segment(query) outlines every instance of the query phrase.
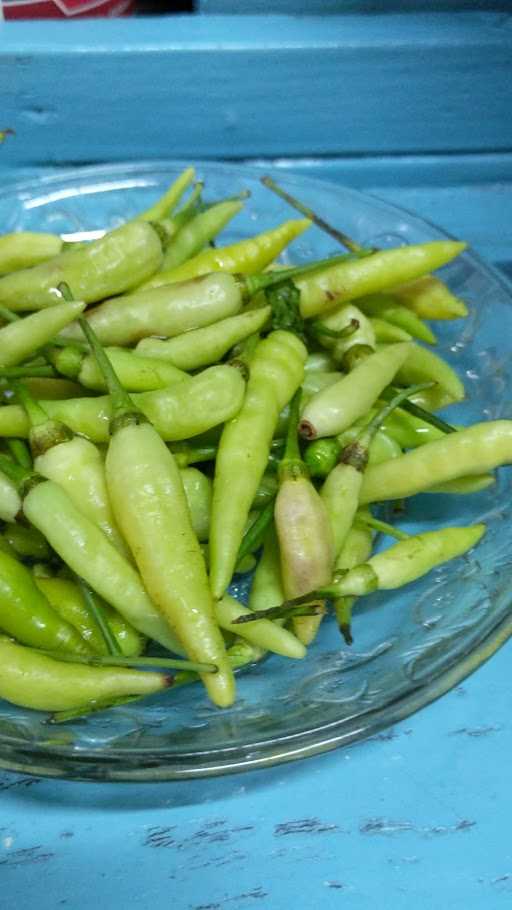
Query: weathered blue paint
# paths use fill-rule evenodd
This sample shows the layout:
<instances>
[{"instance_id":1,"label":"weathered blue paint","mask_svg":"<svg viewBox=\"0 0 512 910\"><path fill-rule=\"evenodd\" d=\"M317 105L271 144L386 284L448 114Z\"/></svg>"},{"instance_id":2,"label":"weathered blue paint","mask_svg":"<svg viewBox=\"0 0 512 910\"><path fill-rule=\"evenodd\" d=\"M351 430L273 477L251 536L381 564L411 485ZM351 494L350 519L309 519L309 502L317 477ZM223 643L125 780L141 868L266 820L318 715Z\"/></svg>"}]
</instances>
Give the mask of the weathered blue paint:
<instances>
[{"instance_id":1,"label":"weathered blue paint","mask_svg":"<svg viewBox=\"0 0 512 910\"><path fill-rule=\"evenodd\" d=\"M47 23L5 23L0 26L0 109L5 125L16 129L16 139L2 148L2 161L15 165L108 160L124 157L218 157L391 154L402 152L512 150L512 79L512 19L502 12L458 12L359 16L183 16L137 20L89 20Z\"/></svg>"},{"instance_id":2,"label":"weathered blue paint","mask_svg":"<svg viewBox=\"0 0 512 910\"><path fill-rule=\"evenodd\" d=\"M409 910L412 897L417 910L438 906L458 910L506 910L512 899L512 858L508 828L512 799L509 783L509 758L512 748L509 676L512 645L508 645L463 686L399 726L355 747L301 763L229 778L156 785L89 785L52 782L1 774L0 863L2 906L44 910L136 907L145 910L158 906L186 910L284 910L319 906L331 910L344 906L364 910L371 906Z\"/></svg>"}]
</instances>

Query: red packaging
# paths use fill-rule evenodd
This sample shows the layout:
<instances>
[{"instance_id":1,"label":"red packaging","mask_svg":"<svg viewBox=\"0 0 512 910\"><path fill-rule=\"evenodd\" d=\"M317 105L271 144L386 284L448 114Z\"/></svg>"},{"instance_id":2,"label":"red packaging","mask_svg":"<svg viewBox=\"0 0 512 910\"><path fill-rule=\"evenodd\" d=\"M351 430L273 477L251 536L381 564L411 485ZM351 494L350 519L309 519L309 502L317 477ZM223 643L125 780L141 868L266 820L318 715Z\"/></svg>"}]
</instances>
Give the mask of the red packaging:
<instances>
[{"instance_id":1,"label":"red packaging","mask_svg":"<svg viewBox=\"0 0 512 910\"><path fill-rule=\"evenodd\" d=\"M136 0L0 0L0 7L6 20L21 19L77 18L86 17L114 17L130 15L134 10Z\"/></svg>"}]
</instances>

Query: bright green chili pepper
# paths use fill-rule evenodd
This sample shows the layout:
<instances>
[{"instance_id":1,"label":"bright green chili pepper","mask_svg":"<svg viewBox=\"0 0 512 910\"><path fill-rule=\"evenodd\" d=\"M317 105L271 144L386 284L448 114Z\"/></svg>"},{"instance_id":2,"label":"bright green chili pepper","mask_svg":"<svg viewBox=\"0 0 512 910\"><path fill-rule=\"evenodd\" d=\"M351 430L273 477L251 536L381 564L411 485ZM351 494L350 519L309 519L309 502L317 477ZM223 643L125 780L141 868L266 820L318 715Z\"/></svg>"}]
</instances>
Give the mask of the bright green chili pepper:
<instances>
[{"instance_id":1,"label":"bright green chili pepper","mask_svg":"<svg viewBox=\"0 0 512 910\"><path fill-rule=\"evenodd\" d=\"M104 638L97 625L92 619L79 587L69 579L37 576L34 581L56 612L67 622L74 627L94 654L107 655L108 651ZM115 610L103 601L101 606L112 633L117 641L122 655L128 657L137 656L142 653L144 640L140 633Z\"/></svg>"},{"instance_id":2,"label":"bright green chili pepper","mask_svg":"<svg viewBox=\"0 0 512 910\"><path fill-rule=\"evenodd\" d=\"M267 465L272 439L280 412L294 394L302 379L307 352L301 341L289 332L275 331L258 344L252 360L245 398L238 416L225 425L221 438L216 461L210 535L210 576L213 595L218 599L222 596L231 580L248 513Z\"/></svg>"},{"instance_id":3,"label":"bright green chili pepper","mask_svg":"<svg viewBox=\"0 0 512 910\"><path fill-rule=\"evenodd\" d=\"M20 643L36 647L80 653L89 653L89 648L72 626L60 617L37 586L31 572L17 560L0 550L0 628L17 639Z\"/></svg>"},{"instance_id":4,"label":"bright green chili pepper","mask_svg":"<svg viewBox=\"0 0 512 910\"><path fill-rule=\"evenodd\" d=\"M1 368L13 366L22 362L53 338L62 329L76 319L85 308L85 304L80 302L58 303L45 311L34 313L18 320L14 321L0 329L0 376Z\"/></svg>"},{"instance_id":5,"label":"bright green chili pepper","mask_svg":"<svg viewBox=\"0 0 512 910\"><path fill-rule=\"evenodd\" d=\"M200 252L204 246L217 236L221 231L243 208L243 202L239 199L228 199L209 206L192 217L178 232L165 251L161 268L163 272L176 268Z\"/></svg>"},{"instance_id":6,"label":"bright green chili pepper","mask_svg":"<svg viewBox=\"0 0 512 910\"><path fill-rule=\"evenodd\" d=\"M310 226L311 222L306 219L288 221L268 231L223 248L213 248L202 251L192 259L173 269L158 273L143 286L148 288L176 282L186 281L213 272L225 272L235 274L251 275L262 272L287 246Z\"/></svg>"},{"instance_id":7,"label":"bright green chili pepper","mask_svg":"<svg viewBox=\"0 0 512 910\"><path fill-rule=\"evenodd\" d=\"M263 552L253 576L249 598L249 607L252 611L256 611L280 604L284 599L284 592L281 575L280 554L275 526L271 525L267 532L264 542Z\"/></svg>"},{"instance_id":8,"label":"bright green chili pepper","mask_svg":"<svg viewBox=\"0 0 512 910\"><path fill-rule=\"evenodd\" d=\"M303 410L299 431L307 439L337 435L350 426L370 409L383 390L391 383L398 370L409 356L410 343L403 343L390 346L376 353L371 354L349 373L333 385L318 393L308 402Z\"/></svg>"},{"instance_id":9,"label":"bright green chili pepper","mask_svg":"<svg viewBox=\"0 0 512 910\"><path fill-rule=\"evenodd\" d=\"M0 276L22 269L32 267L53 257L60 253L63 245L62 239L58 236L49 233L21 232L11 233L0 237Z\"/></svg>"},{"instance_id":10,"label":"bright green chili pepper","mask_svg":"<svg viewBox=\"0 0 512 910\"><path fill-rule=\"evenodd\" d=\"M371 529L367 527L361 527L356 524L349 530L336 561L336 571L347 571L367 561L371 554L373 537ZM351 628L351 619L355 598L346 596L334 600L333 604L334 610L340 631L345 641L349 645L353 643Z\"/></svg>"},{"instance_id":11,"label":"bright green chili pepper","mask_svg":"<svg viewBox=\"0 0 512 910\"><path fill-rule=\"evenodd\" d=\"M137 410L131 399L120 385L110 363L86 321L82 319L81 324L108 385L112 403L111 436L106 458L107 483L114 513L133 554L148 593L182 644L191 660L216 665L217 673L200 675L213 703L221 707L230 706L235 696L234 678L226 655L223 638L215 622L205 563L194 532L179 470L170 451L141 411Z\"/></svg>"},{"instance_id":12,"label":"bright green chili pepper","mask_svg":"<svg viewBox=\"0 0 512 910\"><path fill-rule=\"evenodd\" d=\"M172 685L172 677L163 673L138 671L134 669L91 666L67 663L52 659L29 648L14 644L6 638L0 637L0 697L16 705L43 711L62 711L96 705L102 702L124 696L147 695L153 694Z\"/></svg>"},{"instance_id":13,"label":"bright green chili pepper","mask_svg":"<svg viewBox=\"0 0 512 910\"><path fill-rule=\"evenodd\" d=\"M49 560L52 554L44 537L35 528L16 523L7 523L4 529L3 534L4 538L12 548L17 556L23 559L34 559L40 561Z\"/></svg>"},{"instance_id":14,"label":"bright green chili pepper","mask_svg":"<svg viewBox=\"0 0 512 910\"><path fill-rule=\"evenodd\" d=\"M408 341L412 341L412 335L408 332L397 326L390 323L383 319L376 317L370 317L370 322L374 331L376 342L382 344L388 344Z\"/></svg>"},{"instance_id":15,"label":"bright green chili pepper","mask_svg":"<svg viewBox=\"0 0 512 910\"><path fill-rule=\"evenodd\" d=\"M180 468L180 475L189 509L192 527L200 543L208 540L209 535L211 502L212 495L210 478L194 467Z\"/></svg>"},{"instance_id":16,"label":"bright green chili pepper","mask_svg":"<svg viewBox=\"0 0 512 910\"><path fill-rule=\"evenodd\" d=\"M223 319L208 326L185 332L170 339L144 338L136 345L136 353L149 358L153 358L167 362L183 370L192 370L207 366L217 362L234 346L262 329L270 318L270 307L263 307Z\"/></svg>"},{"instance_id":17,"label":"bright green chili pepper","mask_svg":"<svg viewBox=\"0 0 512 910\"><path fill-rule=\"evenodd\" d=\"M463 400L465 393L463 383L447 362L434 352L414 343L410 343L409 352L406 360L396 373L396 382L406 385L428 381L434 381L438 388L450 399L446 403Z\"/></svg>"},{"instance_id":18,"label":"bright green chili pepper","mask_svg":"<svg viewBox=\"0 0 512 910\"><path fill-rule=\"evenodd\" d=\"M445 284L434 275L426 275L420 278L406 283L392 289L392 293L403 305L407 307L422 319L447 320L468 316L468 309L464 302L453 294Z\"/></svg>"},{"instance_id":19,"label":"bright green chili pepper","mask_svg":"<svg viewBox=\"0 0 512 910\"><path fill-rule=\"evenodd\" d=\"M232 418L238 413L243 399L245 384L238 370L226 365L211 366L185 382L179 382L167 388L133 395L135 403L155 426L163 438L168 441L179 441L195 436ZM41 405L51 418L62 421L75 433L84 435L94 442L107 442L111 410L108 395L94 398L81 398L58 401L41 401ZM0 436L28 437L29 424L23 409L15 405L0 407Z\"/></svg>"},{"instance_id":20,"label":"bright green chili pepper","mask_svg":"<svg viewBox=\"0 0 512 910\"><path fill-rule=\"evenodd\" d=\"M57 286L64 281L71 288L76 299L88 303L97 301L114 294L120 294L141 283L158 269L163 257L160 235L153 225L142 221L132 221L75 251L66 252L30 269L24 269L0 278L0 303L14 311L42 309L63 301Z\"/></svg>"},{"instance_id":21,"label":"bright green chili pepper","mask_svg":"<svg viewBox=\"0 0 512 910\"><path fill-rule=\"evenodd\" d=\"M342 447L335 437L329 437L316 440L307 445L304 455L304 461L309 470L310 476L314 477L325 478L333 470L337 463Z\"/></svg>"},{"instance_id":22,"label":"bright green chili pepper","mask_svg":"<svg viewBox=\"0 0 512 910\"><path fill-rule=\"evenodd\" d=\"M334 544L329 515L322 499L310 480L307 468L300 456L297 433L299 414L300 389L292 400L285 453L279 467L279 490L276 498L274 515L281 560L281 575L286 598L293 598L323 586L331 578L335 555ZM294 631L305 646L313 640L322 617L320 613L314 617L300 617L293 620Z\"/></svg>"},{"instance_id":23,"label":"bright green chili pepper","mask_svg":"<svg viewBox=\"0 0 512 910\"><path fill-rule=\"evenodd\" d=\"M161 197L160 196L151 207L138 214L134 220L151 222L160 220L173 212L185 192L195 179L195 168L189 167L179 174L176 179Z\"/></svg>"},{"instance_id":24,"label":"bright green chili pepper","mask_svg":"<svg viewBox=\"0 0 512 910\"><path fill-rule=\"evenodd\" d=\"M401 457L370 468L366 472L361 493L361 501L365 503L404 498L429 489L434 486L471 475L481 475L498 467L512 462L512 421L496 420L477 424L447 435L406 453Z\"/></svg>"},{"instance_id":25,"label":"bright green chili pepper","mask_svg":"<svg viewBox=\"0 0 512 910\"><path fill-rule=\"evenodd\" d=\"M256 646L288 658L300 659L306 655L306 648L293 633L268 620L257 621L241 629L232 622L241 614L251 614L251 610L246 608L227 593L223 598L215 602L215 616L221 628L229 632L238 633Z\"/></svg>"},{"instance_id":26,"label":"bright green chili pepper","mask_svg":"<svg viewBox=\"0 0 512 910\"><path fill-rule=\"evenodd\" d=\"M8 471L22 489L24 515L46 538L54 550L76 575L84 579L90 587L121 613L136 629L178 654L182 653L182 647L150 600L140 577L133 567L112 545L101 530L76 508L62 487L9 462L4 456L0 456L1 470Z\"/></svg>"},{"instance_id":27,"label":"bright green chili pepper","mask_svg":"<svg viewBox=\"0 0 512 910\"><path fill-rule=\"evenodd\" d=\"M301 314L306 318L326 312L335 306L367 295L394 287L398 284L419 277L448 263L466 248L466 244L453 241L434 241L429 243L407 246L376 252L362 258L351 258L294 281L301 294Z\"/></svg>"},{"instance_id":28,"label":"bright green chili pepper","mask_svg":"<svg viewBox=\"0 0 512 910\"><path fill-rule=\"evenodd\" d=\"M400 446L393 437L389 435L380 428L374 435L368 450L368 465L379 464L391 458L395 458L399 457L403 454ZM338 445L343 448L355 440L365 424L360 424L357 421L352 427L340 434L336 438ZM317 440L318 444L325 440Z\"/></svg>"},{"instance_id":29,"label":"bright green chili pepper","mask_svg":"<svg viewBox=\"0 0 512 910\"><path fill-rule=\"evenodd\" d=\"M112 545L124 556L129 559L130 555L115 522L107 491L103 459L95 445L87 439L74 435L65 424L49 418L42 406L34 401L24 386L17 386L18 396L22 402L30 422L29 441L34 460L34 468L37 473L61 486L78 509L102 530Z\"/></svg>"},{"instance_id":30,"label":"bright green chili pepper","mask_svg":"<svg viewBox=\"0 0 512 910\"><path fill-rule=\"evenodd\" d=\"M188 378L187 374L171 364L142 356L130 350L114 347L106 348L106 353L119 376L123 387L130 391L147 391L165 387L174 383ZM54 349L51 360L56 369L62 374L79 381L82 386L95 390L105 390L105 383L92 356L72 347Z\"/></svg>"},{"instance_id":31,"label":"bright green chili pepper","mask_svg":"<svg viewBox=\"0 0 512 910\"><path fill-rule=\"evenodd\" d=\"M377 317L405 331L413 337L430 344L435 344L437 339L429 327L411 310L400 304L392 294L386 293L379 293L358 299L358 307L369 317Z\"/></svg>"}]
</instances>

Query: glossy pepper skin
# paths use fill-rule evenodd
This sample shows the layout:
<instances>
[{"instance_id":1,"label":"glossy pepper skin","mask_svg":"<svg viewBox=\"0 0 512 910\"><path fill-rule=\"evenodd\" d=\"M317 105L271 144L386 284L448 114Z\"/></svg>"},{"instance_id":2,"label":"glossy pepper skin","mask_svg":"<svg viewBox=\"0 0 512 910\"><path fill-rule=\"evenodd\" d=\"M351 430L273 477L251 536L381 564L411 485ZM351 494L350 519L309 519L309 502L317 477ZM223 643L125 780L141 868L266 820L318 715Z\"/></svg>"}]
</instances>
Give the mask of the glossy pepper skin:
<instances>
[{"instance_id":1,"label":"glossy pepper skin","mask_svg":"<svg viewBox=\"0 0 512 910\"><path fill-rule=\"evenodd\" d=\"M112 402L111 436L105 462L108 488L114 514L133 555L149 595L171 630L193 661L217 666L217 673L202 673L201 677L211 699L218 707L228 707L235 698L235 681L227 656L223 638L215 621L205 562L194 530L179 469L173 456L154 428L134 405L130 397L122 388L93 331L83 319L82 327L107 382Z\"/></svg>"},{"instance_id":2,"label":"glossy pepper skin","mask_svg":"<svg viewBox=\"0 0 512 910\"><path fill-rule=\"evenodd\" d=\"M0 636L0 697L14 704L42 711L64 711L97 706L124 696L151 695L172 685L172 678L165 674L139 671L120 667L116 668L98 667L61 662L14 643Z\"/></svg>"},{"instance_id":3,"label":"glossy pepper skin","mask_svg":"<svg viewBox=\"0 0 512 910\"><path fill-rule=\"evenodd\" d=\"M15 233L6 234L0 238L0 276L22 269L32 267L57 255L61 252L63 241L59 236L49 233L20 231Z\"/></svg>"},{"instance_id":4,"label":"glossy pepper skin","mask_svg":"<svg viewBox=\"0 0 512 910\"><path fill-rule=\"evenodd\" d=\"M141 283L159 268L163 255L160 235L152 225L143 221L132 221L75 251L62 253L55 257L30 269L24 269L0 278L0 304L14 311L37 310L62 302L62 296L58 290L59 283L65 282L71 289L76 299L90 303L114 294L120 294Z\"/></svg>"},{"instance_id":5,"label":"glossy pepper skin","mask_svg":"<svg viewBox=\"0 0 512 910\"><path fill-rule=\"evenodd\" d=\"M216 461L210 534L210 579L213 595L217 600L223 595L231 580L249 511L267 465L273 434L281 411L294 394L302 380L307 352L301 341L289 332L274 331L258 344L250 364L250 374L243 404L238 415L225 425L220 442Z\"/></svg>"},{"instance_id":6,"label":"glossy pepper skin","mask_svg":"<svg viewBox=\"0 0 512 910\"><path fill-rule=\"evenodd\" d=\"M48 342L64 328L81 314L85 307L85 303L77 302L58 303L46 310L29 315L22 319L14 321L0 329L0 368L13 366L22 362Z\"/></svg>"},{"instance_id":7,"label":"glossy pepper skin","mask_svg":"<svg viewBox=\"0 0 512 910\"><path fill-rule=\"evenodd\" d=\"M245 384L240 372L231 366L221 364L210 367L185 382L176 383L167 388L133 395L134 402L155 426L165 441L179 441L198 435L234 417L240 409L244 397ZM109 437L108 428L112 409L107 395L93 398L79 398L55 401L47 400L40 402L50 417L62 421L75 433L86 436L94 442L107 442ZM23 409L15 405L0 407L0 435L6 436L27 437L29 430L29 422Z\"/></svg>"},{"instance_id":8,"label":"glossy pepper skin","mask_svg":"<svg viewBox=\"0 0 512 910\"><path fill-rule=\"evenodd\" d=\"M5 552L0 551L0 628L17 639L20 643L43 649L60 650L82 654L90 653L89 648L72 626L56 613L44 595L37 586L30 571L23 565Z\"/></svg>"}]
</instances>

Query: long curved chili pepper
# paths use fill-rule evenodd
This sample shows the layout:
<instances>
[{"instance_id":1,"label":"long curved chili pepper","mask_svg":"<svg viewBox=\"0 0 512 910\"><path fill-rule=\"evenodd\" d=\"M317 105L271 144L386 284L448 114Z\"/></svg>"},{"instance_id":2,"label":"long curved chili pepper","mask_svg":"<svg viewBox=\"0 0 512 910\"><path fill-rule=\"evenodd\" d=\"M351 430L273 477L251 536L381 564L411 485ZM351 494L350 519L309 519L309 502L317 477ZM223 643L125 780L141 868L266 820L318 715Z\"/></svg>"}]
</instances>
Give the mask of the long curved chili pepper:
<instances>
[{"instance_id":1,"label":"long curved chili pepper","mask_svg":"<svg viewBox=\"0 0 512 910\"><path fill-rule=\"evenodd\" d=\"M261 308L252 310L222 319L210 325L185 332L168 339L150 337L140 340L136 347L136 353L148 358L153 358L167 362L183 370L192 370L207 366L217 362L235 345L261 330L269 320L271 307L265 306Z\"/></svg>"},{"instance_id":2,"label":"long curved chili pepper","mask_svg":"<svg viewBox=\"0 0 512 910\"><path fill-rule=\"evenodd\" d=\"M0 636L0 697L17 705L43 711L63 711L97 705L105 701L123 696L150 695L169 687L173 680L168 674L140 671L123 667L104 667L73 664L50 658L31 649L14 643Z\"/></svg>"},{"instance_id":3,"label":"long curved chili pepper","mask_svg":"<svg viewBox=\"0 0 512 910\"><path fill-rule=\"evenodd\" d=\"M190 515L179 470L171 453L153 427L120 385L110 363L87 322L82 320L81 325L107 382L112 402L111 436L106 458L107 483L114 513L131 550L149 594L192 660L217 665L217 674L202 674L203 682L213 702L225 708L233 702L235 694L234 678L226 654L223 639L215 621L204 560L191 524Z\"/></svg>"},{"instance_id":4,"label":"long curved chili pepper","mask_svg":"<svg viewBox=\"0 0 512 910\"><path fill-rule=\"evenodd\" d=\"M220 598L230 583L248 514L262 476L266 468L272 440L280 412L289 401L301 382L307 352L301 341L289 332L275 331L258 344L250 365L250 375L243 404L238 415L225 425L220 441L216 461L210 534L210 577L214 598Z\"/></svg>"},{"instance_id":5,"label":"long curved chili pepper","mask_svg":"<svg viewBox=\"0 0 512 910\"><path fill-rule=\"evenodd\" d=\"M245 384L238 370L226 365L211 366L185 382L176 383L167 388L133 395L136 405L156 427L162 438L168 441L179 441L196 436L233 418L238 412L243 400ZM62 421L75 433L84 435L94 442L107 442L109 437L108 426L111 415L111 407L108 395L91 398L84 397L64 400L42 400L41 405L51 418ZM15 404L0 408L0 435L27 438L29 430L29 423L24 410Z\"/></svg>"}]
</instances>

